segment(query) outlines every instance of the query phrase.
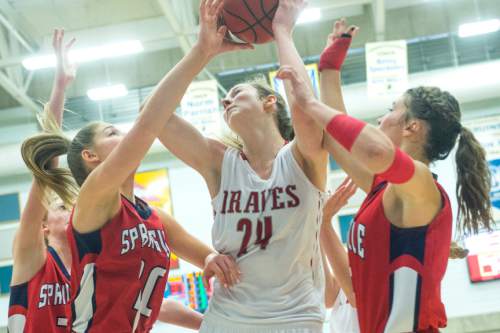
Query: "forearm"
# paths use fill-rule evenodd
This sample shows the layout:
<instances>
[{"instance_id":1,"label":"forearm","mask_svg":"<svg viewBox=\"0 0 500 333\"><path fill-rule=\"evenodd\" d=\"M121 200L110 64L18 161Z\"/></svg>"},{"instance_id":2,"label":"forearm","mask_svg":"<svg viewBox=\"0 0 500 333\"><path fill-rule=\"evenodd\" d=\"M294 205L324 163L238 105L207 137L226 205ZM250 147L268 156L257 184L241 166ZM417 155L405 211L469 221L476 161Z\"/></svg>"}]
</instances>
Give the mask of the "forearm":
<instances>
[{"instance_id":1,"label":"forearm","mask_svg":"<svg viewBox=\"0 0 500 333\"><path fill-rule=\"evenodd\" d=\"M328 69L329 70L323 70L320 74L320 81L321 101L326 105L339 111L339 112L346 113L346 108L344 103L343 96L341 88L341 75L340 71Z\"/></svg>"},{"instance_id":2,"label":"forearm","mask_svg":"<svg viewBox=\"0 0 500 333\"><path fill-rule=\"evenodd\" d=\"M299 147L302 148L301 151L322 151L323 132L320 126L313 121L297 104L295 100L291 85L288 81L284 81L286 96L289 103L293 126L296 136L299 141ZM292 38L288 33L276 31L275 36L279 61L281 66L286 65L293 67L306 83L308 88L314 93L312 84L309 78L303 62L295 46Z\"/></svg>"},{"instance_id":3,"label":"forearm","mask_svg":"<svg viewBox=\"0 0 500 333\"><path fill-rule=\"evenodd\" d=\"M320 237L321 246L333 270L333 273L337 282L351 301L354 301L354 294L350 272L347 254L341 242L330 223L326 224L322 225Z\"/></svg>"},{"instance_id":4,"label":"forearm","mask_svg":"<svg viewBox=\"0 0 500 333\"><path fill-rule=\"evenodd\" d=\"M394 158L395 150L394 145L388 137L378 129L357 119L347 116L343 113L324 104L313 98L306 106L309 115L323 128L325 128L329 135L344 147L348 152L350 157L354 159L372 173L377 174L385 171L391 164ZM334 154L335 152L328 149L330 153Z\"/></svg>"},{"instance_id":5,"label":"forearm","mask_svg":"<svg viewBox=\"0 0 500 333\"><path fill-rule=\"evenodd\" d=\"M199 48L193 48L158 84L149 98L132 129L125 136L120 143L111 153L105 161L92 172L86 183L92 179L91 187L93 195L108 197L112 195L129 175L131 171L137 168L146 153L163 128L181 100L188 86L209 60ZM84 184L81 193L86 189Z\"/></svg>"},{"instance_id":6,"label":"forearm","mask_svg":"<svg viewBox=\"0 0 500 333\"><path fill-rule=\"evenodd\" d=\"M178 326L195 330L197 330L200 328L203 318L202 314L190 308L185 306L180 303L170 299L165 299L161 306L158 318L159 321Z\"/></svg>"},{"instance_id":7,"label":"forearm","mask_svg":"<svg viewBox=\"0 0 500 333\"><path fill-rule=\"evenodd\" d=\"M65 87L57 82L57 78L54 81L50 99L48 104L49 110L54 118L58 126L61 127L63 118L65 98Z\"/></svg>"},{"instance_id":8,"label":"forearm","mask_svg":"<svg viewBox=\"0 0 500 333\"><path fill-rule=\"evenodd\" d=\"M326 308L331 308L333 305L336 296L338 292L339 287L335 280L330 268L325 252L322 249L322 258L323 268L325 279L325 304Z\"/></svg>"},{"instance_id":9,"label":"forearm","mask_svg":"<svg viewBox=\"0 0 500 333\"><path fill-rule=\"evenodd\" d=\"M190 234L175 221L171 221L167 227L169 238L169 245L172 249L174 253L184 260L202 269L204 268L206 258L211 254L216 252L208 246Z\"/></svg>"}]
</instances>

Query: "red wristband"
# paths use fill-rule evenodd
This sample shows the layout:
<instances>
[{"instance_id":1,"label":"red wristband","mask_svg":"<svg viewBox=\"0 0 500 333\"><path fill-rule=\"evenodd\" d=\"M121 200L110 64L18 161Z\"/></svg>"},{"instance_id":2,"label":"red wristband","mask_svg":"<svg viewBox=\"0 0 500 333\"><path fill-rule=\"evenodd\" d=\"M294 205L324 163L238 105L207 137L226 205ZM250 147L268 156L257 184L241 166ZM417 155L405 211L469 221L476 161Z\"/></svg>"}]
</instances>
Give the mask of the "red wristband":
<instances>
[{"instance_id":1,"label":"red wristband","mask_svg":"<svg viewBox=\"0 0 500 333\"><path fill-rule=\"evenodd\" d=\"M340 70L341 69L352 41L352 37L341 37L334 40L333 44L323 51L320 57L319 66L319 71L326 69Z\"/></svg>"},{"instance_id":2,"label":"red wristband","mask_svg":"<svg viewBox=\"0 0 500 333\"><path fill-rule=\"evenodd\" d=\"M413 177L415 170L415 165L413 159L408 155L402 151L398 148L396 148L395 154L393 162L389 168L384 172L377 175L391 183L398 184L403 184L409 181Z\"/></svg>"},{"instance_id":3,"label":"red wristband","mask_svg":"<svg viewBox=\"0 0 500 333\"><path fill-rule=\"evenodd\" d=\"M357 119L344 114L342 114L333 117L328 124L326 128L327 132L338 142L346 149L350 151L355 141L363 129L366 125L366 123Z\"/></svg>"}]
</instances>

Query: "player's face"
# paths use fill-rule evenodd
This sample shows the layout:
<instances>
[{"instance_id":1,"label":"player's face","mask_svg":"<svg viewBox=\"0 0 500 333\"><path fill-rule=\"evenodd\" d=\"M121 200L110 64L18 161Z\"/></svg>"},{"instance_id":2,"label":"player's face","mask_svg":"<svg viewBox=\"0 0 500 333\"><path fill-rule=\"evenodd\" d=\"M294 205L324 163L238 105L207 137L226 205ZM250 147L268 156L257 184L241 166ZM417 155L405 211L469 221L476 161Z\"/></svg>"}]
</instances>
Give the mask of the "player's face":
<instances>
[{"instance_id":1,"label":"player's face","mask_svg":"<svg viewBox=\"0 0 500 333\"><path fill-rule=\"evenodd\" d=\"M390 111L382 117L378 119L379 127L391 140L396 146L400 146L403 138L403 132L406 120L407 108L405 102L405 97L403 96L397 100L393 103L393 107L388 110Z\"/></svg>"},{"instance_id":2,"label":"player's face","mask_svg":"<svg viewBox=\"0 0 500 333\"><path fill-rule=\"evenodd\" d=\"M252 119L264 113L263 102L259 97L258 92L254 87L249 84L240 84L233 87L222 101L222 104L224 108L224 114L223 112L224 119L230 128L238 127L237 124L244 124L247 126L253 123Z\"/></svg>"},{"instance_id":3,"label":"player's face","mask_svg":"<svg viewBox=\"0 0 500 333\"><path fill-rule=\"evenodd\" d=\"M95 153L98 157L100 161L106 160L105 159L121 141L125 135L123 133L112 125L108 124L102 124L97 130L94 139L94 145L93 149Z\"/></svg>"},{"instance_id":4,"label":"player's face","mask_svg":"<svg viewBox=\"0 0 500 333\"><path fill-rule=\"evenodd\" d=\"M49 232L53 237L61 238L66 236L66 229L69 223L70 215L70 208L65 206L61 199L57 199L52 201L48 210L46 218L46 225Z\"/></svg>"}]
</instances>

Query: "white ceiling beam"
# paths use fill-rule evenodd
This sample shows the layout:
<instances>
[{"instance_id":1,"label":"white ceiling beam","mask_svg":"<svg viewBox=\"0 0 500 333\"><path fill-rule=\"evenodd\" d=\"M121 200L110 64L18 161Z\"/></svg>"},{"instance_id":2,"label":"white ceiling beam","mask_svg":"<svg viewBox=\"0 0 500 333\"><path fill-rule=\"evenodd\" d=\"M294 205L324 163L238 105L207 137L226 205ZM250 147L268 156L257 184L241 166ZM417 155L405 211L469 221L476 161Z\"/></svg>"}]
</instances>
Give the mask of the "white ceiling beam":
<instances>
[{"instance_id":1,"label":"white ceiling beam","mask_svg":"<svg viewBox=\"0 0 500 333\"><path fill-rule=\"evenodd\" d=\"M9 21L1 12L0 14L0 22L19 42L28 52L33 53L34 49L30 44L19 32Z\"/></svg>"},{"instance_id":2,"label":"white ceiling beam","mask_svg":"<svg viewBox=\"0 0 500 333\"><path fill-rule=\"evenodd\" d=\"M37 105L26 93L26 91L23 86L23 82L22 73L20 68L8 68L5 74L0 71L0 86L23 106L29 110L37 113L40 109ZM4 57L12 56L13 52L18 53L19 49L18 45L23 46L29 53L33 52L33 48L6 18L0 12L0 23L5 27L6 31L9 35L10 39L8 41L2 29L0 32L0 54Z\"/></svg>"},{"instance_id":3,"label":"white ceiling beam","mask_svg":"<svg viewBox=\"0 0 500 333\"><path fill-rule=\"evenodd\" d=\"M15 99L22 105L31 111L38 112L40 109L34 101L25 93L24 89L19 87L9 78L4 74L0 71L0 85Z\"/></svg>"},{"instance_id":4,"label":"white ceiling beam","mask_svg":"<svg viewBox=\"0 0 500 333\"><path fill-rule=\"evenodd\" d=\"M372 4L373 20L375 35L377 41L384 41L385 39L386 21L386 17L385 0L372 0Z\"/></svg>"}]
</instances>

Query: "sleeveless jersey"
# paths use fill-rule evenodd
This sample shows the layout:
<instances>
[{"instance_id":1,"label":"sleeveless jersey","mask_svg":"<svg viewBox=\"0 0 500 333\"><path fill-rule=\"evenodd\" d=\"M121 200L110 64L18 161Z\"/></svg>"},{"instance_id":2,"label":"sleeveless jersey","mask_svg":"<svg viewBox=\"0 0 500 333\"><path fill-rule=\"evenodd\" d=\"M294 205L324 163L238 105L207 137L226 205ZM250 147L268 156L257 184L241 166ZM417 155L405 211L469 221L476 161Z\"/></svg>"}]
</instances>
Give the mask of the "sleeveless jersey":
<instances>
[{"instance_id":1,"label":"sleeveless jersey","mask_svg":"<svg viewBox=\"0 0 500 333\"><path fill-rule=\"evenodd\" d=\"M452 228L452 213L449 199L444 189L436 182L442 197L442 209L429 225L415 228L399 228L389 222L385 216L382 200L387 183L377 177L371 191L363 203L350 229L348 240L349 259L357 305L361 333L439 332L438 328L446 326L446 314L441 298L440 286L445 273L448 261Z\"/></svg>"},{"instance_id":2,"label":"sleeveless jersey","mask_svg":"<svg viewBox=\"0 0 500 333\"><path fill-rule=\"evenodd\" d=\"M287 144L279 152L275 158L271 175L267 180L261 179L254 171L244 156L236 149L228 148L225 153L222 167L220 191L212 201L215 217L212 234L214 248L221 253L227 254L235 258L242 273L241 282L227 290L215 280L214 290L205 319L209 322L223 322L227 331L248 326L255 332L255 327L263 328L292 326L297 328L314 326L324 321L324 279L319 244L319 233L324 193L318 190L307 178L294 158L292 151L292 144ZM227 332L219 327L216 332Z\"/></svg>"},{"instance_id":3,"label":"sleeveless jersey","mask_svg":"<svg viewBox=\"0 0 500 333\"><path fill-rule=\"evenodd\" d=\"M11 287L8 324L8 331L11 333L29 333L42 332L61 333L66 332L67 321L66 312L66 308L70 300L69 283L70 285L70 277L68 273L56 251L52 248L48 246L46 260L43 266L32 279L25 283L17 285Z\"/></svg>"},{"instance_id":4,"label":"sleeveless jersey","mask_svg":"<svg viewBox=\"0 0 500 333\"><path fill-rule=\"evenodd\" d=\"M330 319L330 333L358 333L360 332L357 314L356 308L352 307L342 289L340 289L334 304L332 308Z\"/></svg>"},{"instance_id":5,"label":"sleeveless jersey","mask_svg":"<svg viewBox=\"0 0 500 333\"><path fill-rule=\"evenodd\" d=\"M72 332L105 333L138 333L149 332L157 318L161 304L169 270L170 251L167 245L163 226L157 214L143 201L136 197L136 205L122 196L120 212L99 230L89 233L81 234L72 228L72 216L68 232L73 259L71 284L72 296L70 328Z\"/></svg>"}]
</instances>

